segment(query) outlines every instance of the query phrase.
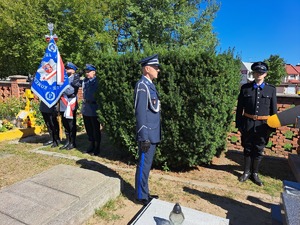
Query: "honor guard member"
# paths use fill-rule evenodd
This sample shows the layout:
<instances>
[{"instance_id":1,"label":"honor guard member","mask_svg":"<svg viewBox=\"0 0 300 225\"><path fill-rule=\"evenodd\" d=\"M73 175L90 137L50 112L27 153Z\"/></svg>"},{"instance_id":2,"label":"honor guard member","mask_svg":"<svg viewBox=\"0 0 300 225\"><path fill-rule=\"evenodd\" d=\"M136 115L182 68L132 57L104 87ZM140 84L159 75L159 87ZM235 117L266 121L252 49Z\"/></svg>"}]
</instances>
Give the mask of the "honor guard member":
<instances>
[{"instance_id":1,"label":"honor guard member","mask_svg":"<svg viewBox=\"0 0 300 225\"><path fill-rule=\"evenodd\" d=\"M86 64L85 71L86 77L83 81L82 85L83 91L83 100L81 112L83 116L84 121L84 125L90 142L90 146L86 151L86 153L92 153L95 155L99 155L100 151L101 134L100 127L100 123L98 119L97 111L98 109L98 105L95 98L95 94L98 93L98 80L96 76L96 67L90 64Z\"/></svg>"},{"instance_id":2,"label":"honor guard member","mask_svg":"<svg viewBox=\"0 0 300 225\"><path fill-rule=\"evenodd\" d=\"M77 147L76 146L76 112L78 108L78 104L77 97L78 90L81 85L80 82L80 78L78 74L76 72L78 68L76 65L71 62L68 62L65 66L69 81L69 86L63 93L60 99L60 113L62 117L62 122L65 132L66 137L66 141L64 145L59 148L60 150L65 149L70 150Z\"/></svg>"},{"instance_id":3,"label":"honor guard member","mask_svg":"<svg viewBox=\"0 0 300 225\"><path fill-rule=\"evenodd\" d=\"M158 55L156 54L143 59L139 62L141 65L143 74L140 80L136 84L134 93L135 101L136 133L136 139L138 142L138 151L139 157L135 177L135 198L138 203L146 205L154 198L158 198L158 196L152 195L149 194L148 180L157 144L161 141L160 107L159 96L155 86L152 81L157 78L159 71L159 66Z\"/></svg>"},{"instance_id":4,"label":"honor guard member","mask_svg":"<svg viewBox=\"0 0 300 225\"><path fill-rule=\"evenodd\" d=\"M39 109L41 112L45 123L50 136L50 140L42 145L45 145L43 146L51 145L52 148L56 147L60 144L59 131L59 126L57 118L58 115L56 105L55 105L50 108L42 101L41 100Z\"/></svg>"},{"instance_id":5,"label":"honor guard member","mask_svg":"<svg viewBox=\"0 0 300 225\"><path fill-rule=\"evenodd\" d=\"M270 134L275 130L267 125L267 120L269 116L277 113L277 106L276 89L274 86L264 82L264 79L267 75L268 67L266 63L262 62L254 62L251 67L255 79L253 82L244 84L241 88L240 93L238 97L238 101L236 113L236 126L241 133L241 142L244 149L244 174L239 178L239 182L243 182L250 178L259 186L263 185L262 181L259 179L258 174L260 164L263 157L263 152L264 148L268 142Z\"/></svg>"}]
</instances>

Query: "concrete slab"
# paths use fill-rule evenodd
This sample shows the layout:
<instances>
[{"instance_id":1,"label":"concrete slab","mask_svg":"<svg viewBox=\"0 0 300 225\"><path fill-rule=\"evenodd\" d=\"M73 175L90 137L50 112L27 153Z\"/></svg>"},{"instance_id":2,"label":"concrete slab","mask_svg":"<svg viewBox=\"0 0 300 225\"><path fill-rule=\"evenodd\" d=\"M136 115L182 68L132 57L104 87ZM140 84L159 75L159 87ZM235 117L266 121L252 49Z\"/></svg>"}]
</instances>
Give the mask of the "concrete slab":
<instances>
[{"instance_id":1,"label":"concrete slab","mask_svg":"<svg viewBox=\"0 0 300 225\"><path fill-rule=\"evenodd\" d=\"M0 220L2 224L51 225L49 224L62 225L73 224L71 225L81 224L94 214L94 210L102 206L108 201L117 197L121 191L121 184L120 179L106 176L98 172L67 165L58 165L44 172L25 180L4 188L0 190Z\"/></svg>"},{"instance_id":2,"label":"concrete slab","mask_svg":"<svg viewBox=\"0 0 300 225\"><path fill-rule=\"evenodd\" d=\"M298 183L299 181L300 183L300 155L290 154L288 156L288 161L291 169Z\"/></svg>"},{"instance_id":3,"label":"concrete slab","mask_svg":"<svg viewBox=\"0 0 300 225\"><path fill-rule=\"evenodd\" d=\"M171 203L157 199L153 199L144 209L144 210L139 213L136 218L130 225L171 225L169 219L169 215L173 208L175 203ZM185 219L183 223L185 225L229 225L229 219L227 219L220 217L189 208L181 206Z\"/></svg>"}]
</instances>

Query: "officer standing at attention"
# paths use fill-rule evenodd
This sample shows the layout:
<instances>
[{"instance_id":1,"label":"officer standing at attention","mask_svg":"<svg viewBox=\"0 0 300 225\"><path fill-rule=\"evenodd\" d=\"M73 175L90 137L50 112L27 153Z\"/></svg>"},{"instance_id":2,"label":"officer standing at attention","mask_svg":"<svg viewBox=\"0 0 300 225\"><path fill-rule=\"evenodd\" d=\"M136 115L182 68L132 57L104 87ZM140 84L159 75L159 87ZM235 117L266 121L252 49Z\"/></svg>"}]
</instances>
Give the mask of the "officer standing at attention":
<instances>
[{"instance_id":1,"label":"officer standing at attention","mask_svg":"<svg viewBox=\"0 0 300 225\"><path fill-rule=\"evenodd\" d=\"M62 117L62 123L65 131L66 139L66 143L58 149L61 149L59 150L65 149L70 150L77 147L76 146L76 112L78 108L77 96L78 90L81 85L80 82L80 78L76 71L78 68L76 65L71 62L68 62L65 67L67 72L70 86L64 91L60 99L60 113Z\"/></svg>"},{"instance_id":2,"label":"officer standing at attention","mask_svg":"<svg viewBox=\"0 0 300 225\"><path fill-rule=\"evenodd\" d=\"M243 182L250 178L259 186L264 185L258 176L258 172L261 161L263 157L263 152L264 148L268 142L270 134L275 130L267 125L267 120L269 116L277 113L277 106L276 89L274 86L264 82L264 78L267 76L268 66L265 62L254 62L251 67L255 79L253 82L245 84L241 88L240 93L238 97L238 101L236 113L236 126L241 133L241 142L244 149L244 174L239 178L239 182Z\"/></svg>"},{"instance_id":3,"label":"officer standing at attention","mask_svg":"<svg viewBox=\"0 0 300 225\"><path fill-rule=\"evenodd\" d=\"M59 126L57 118L58 115L57 110L57 105L55 105L50 108L42 101L41 100L39 109L41 112L45 123L50 136L50 140L42 145L45 145L43 146L51 145L51 148L57 147L60 143L59 132Z\"/></svg>"},{"instance_id":4,"label":"officer standing at attention","mask_svg":"<svg viewBox=\"0 0 300 225\"><path fill-rule=\"evenodd\" d=\"M160 107L159 96L155 86L152 81L157 78L159 71L159 66L158 55L156 54L143 59L139 62L141 65L143 74L140 80L136 84L134 93L135 95L135 106L136 128L136 139L138 142L139 157L135 177L135 198L138 203L146 205L154 198L158 198L158 196L152 195L149 194L148 180L157 144L161 141Z\"/></svg>"},{"instance_id":5,"label":"officer standing at attention","mask_svg":"<svg viewBox=\"0 0 300 225\"><path fill-rule=\"evenodd\" d=\"M90 64L86 64L85 71L86 77L83 81L82 85L83 91L83 100L81 112L83 116L84 124L90 143L89 147L86 151L86 153L92 153L95 155L99 155L100 151L101 134L100 127L100 123L98 119L97 111L98 109L98 105L95 98L95 94L98 93L98 80L96 76L96 67Z\"/></svg>"}]
</instances>

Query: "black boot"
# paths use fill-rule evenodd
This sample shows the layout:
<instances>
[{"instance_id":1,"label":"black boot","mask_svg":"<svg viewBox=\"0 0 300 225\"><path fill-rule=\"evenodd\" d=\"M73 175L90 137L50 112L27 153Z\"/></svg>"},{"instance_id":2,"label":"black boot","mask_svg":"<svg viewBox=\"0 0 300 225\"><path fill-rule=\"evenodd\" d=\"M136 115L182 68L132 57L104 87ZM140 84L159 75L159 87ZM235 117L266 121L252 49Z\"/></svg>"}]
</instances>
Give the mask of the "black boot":
<instances>
[{"instance_id":1,"label":"black boot","mask_svg":"<svg viewBox=\"0 0 300 225\"><path fill-rule=\"evenodd\" d=\"M51 140L48 141L44 143L43 142L43 146L46 146L54 144L53 143L53 134L51 130L49 128L48 130Z\"/></svg>"},{"instance_id":2,"label":"black boot","mask_svg":"<svg viewBox=\"0 0 300 225\"><path fill-rule=\"evenodd\" d=\"M60 142L59 140L54 140L52 146L51 144L51 148L54 148L59 146Z\"/></svg>"},{"instance_id":3,"label":"black boot","mask_svg":"<svg viewBox=\"0 0 300 225\"><path fill-rule=\"evenodd\" d=\"M70 140L69 141L70 143L68 147L66 148L69 150L74 149L72 148L76 148L75 139L76 138L73 138L70 134Z\"/></svg>"},{"instance_id":4,"label":"black boot","mask_svg":"<svg viewBox=\"0 0 300 225\"><path fill-rule=\"evenodd\" d=\"M67 134L66 135L66 143L58 149L61 149L59 150L67 149L70 143L70 139L69 136L71 135Z\"/></svg>"},{"instance_id":5,"label":"black boot","mask_svg":"<svg viewBox=\"0 0 300 225\"><path fill-rule=\"evenodd\" d=\"M261 161L261 159L255 159L254 158L253 163L252 178L254 183L260 186L263 186L263 183L258 176L258 172Z\"/></svg>"},{"instance_id":6,"label":"black boot","mask_svg":"<svg viewBox=\"0 0 300 225\"><path fill-rule=\"evenodd\" d=\"M86 153L93 153L95 149L95 143L93 140L90 144L90 145L86 151Z\"/></svg>"},{"instance_id":7,"label":"black boot","mask_svg":"<svg viewBox=\"0 0 300 225\"><path fill-rule=\"evenodd\" d=\"M52 143L51 148L58 147L60 143L60 140L58 135L55 135L53 141L53 145Z\"/></svg>"},{"instance_id":8,"label":"black boot","mask_svg":"<svg viewBox=\"0 0 300 225\"><path fill-rule=\"evenodd\" d=\"M244 171L243 175L239 178L239 181L242 182L246 181L251 175L250 169L251 165L251 160L250 156L245 156L244 159Z\"/></svg>"},{"instance_id":9,"label":"black boot","mask_svg":"<svg viewBox=\"0 0 300 225\"><path fill-rule=\"evenodd\" d=\"M100 154L100 142L96 142L96 147L94 151L94 155L97 156Z\"/></svg>"},{"instance_id":10,"label":"black boot","mask_svg":"<svg viewBox=\"0 0 300 225\"><path fill-rule=\"evenodd\" d=\"M50 140L44 143L43 142L43 146L47 146L53 144L53 140Z\"/></svg>"}]
</instances>

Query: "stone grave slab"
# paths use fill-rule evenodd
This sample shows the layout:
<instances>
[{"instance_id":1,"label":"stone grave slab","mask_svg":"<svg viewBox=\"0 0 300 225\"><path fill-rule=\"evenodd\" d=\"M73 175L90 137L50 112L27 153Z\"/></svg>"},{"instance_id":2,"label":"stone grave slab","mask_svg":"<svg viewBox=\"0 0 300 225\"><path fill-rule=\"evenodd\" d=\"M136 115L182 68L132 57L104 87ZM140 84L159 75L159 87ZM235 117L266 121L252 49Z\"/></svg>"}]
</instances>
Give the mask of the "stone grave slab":
<instances>
[{"instance_id":1,"label":"stone grave slab","mask_svg":"<svg viewBox=\"0 0 300 225\"><path fill-rule=\"evenodd\" d=\"M157 199L153 199L136 217L133 222L130 223L130 225L172 225L169 221L169 215L173 208L175 204ZM206 213L186 207L181 205L182 211L185 217L185 219L182 225L229 225L229 219L227 219Z\"/></svg>"},{"instance_id":2,"label":"stone grave slab","mask_svg":"<svg viewBox=\"0 0 300 225\"><path fill-rule=\"evenodd\" d=\"M284 210L285 217L286 223L288 225L300 225L300 196L297 196L292 194L288 194L284 192L282 194L282 198Z\"/></svg>"},{"instance_id":3,"label":"stone grave slab","mask_svg":"<svg viewBox=\"0 0 300 225\"><path fill-rule=\"evenodd\" d=\"M110 200L115 198L121 193L121 182L119 178L106 176L98 172L67 165L58 165L37 175L7 187L0 190L0 224L15 225L19 224L34 225L80 225L91 216L93 215L95 209L101 207Z\"/></svg>"}]
</instances>

